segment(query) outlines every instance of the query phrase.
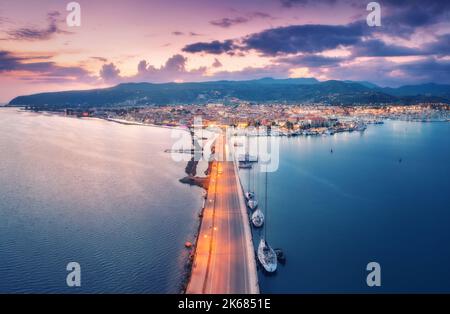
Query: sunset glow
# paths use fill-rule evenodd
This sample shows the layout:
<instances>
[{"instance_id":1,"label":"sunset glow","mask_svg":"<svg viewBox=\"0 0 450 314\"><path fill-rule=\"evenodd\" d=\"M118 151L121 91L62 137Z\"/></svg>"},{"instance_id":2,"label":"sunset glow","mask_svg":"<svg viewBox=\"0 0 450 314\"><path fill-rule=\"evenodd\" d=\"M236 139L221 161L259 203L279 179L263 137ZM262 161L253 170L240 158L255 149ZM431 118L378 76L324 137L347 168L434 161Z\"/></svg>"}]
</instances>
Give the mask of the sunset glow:
<instances>
[{"instance_id":1,"label":"sunset glow","mask_svg":"<svg viewBox=\"0 0 450 314\"><path fill-rule=\"evenodd\" d=\"M66 2L57 0L25 1L1 0L0 5L0 102L6 102L19 95L38 92L106 87L125 82L180 82L228 79L233 80L260 78L315 77L321 80L336 79L367 80L382 86L395 86L423 82L450 83L450 64L448 59L450 42L449 4L444 1L432 1L424 8L418 9L418 1L411 1L399 7L394 0L380 1L382 8L382 27L369 27L366 23L366 1L311 1L279 0L217 1L195 0L187 1L175 0L89 1L81 0L81 27L66 26Z\"/></svg>"}]
</instances>

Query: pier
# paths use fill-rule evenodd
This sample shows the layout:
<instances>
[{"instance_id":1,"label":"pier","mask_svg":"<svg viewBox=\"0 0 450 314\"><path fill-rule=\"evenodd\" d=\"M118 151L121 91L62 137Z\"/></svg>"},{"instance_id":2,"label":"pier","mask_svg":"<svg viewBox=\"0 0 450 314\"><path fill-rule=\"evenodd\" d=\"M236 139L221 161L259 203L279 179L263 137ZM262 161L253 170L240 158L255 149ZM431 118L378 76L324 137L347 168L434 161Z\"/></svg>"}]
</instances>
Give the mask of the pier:
<instances>
[{"instance_id":1,"label":"pier","mask_svg":"<svg viewBox=\"0 0 450 314\"><path fill-rule=\"evenodd\" d=\"M243 194L240 186L236 164L231 155L233 150L227 143L224 135L220 135L216 141L215 150L215 157L211 171L207 197L195 251L191 275L186 291L189 294L259 294L255 257L248 216Z\"/></svg>"}]
</instances>

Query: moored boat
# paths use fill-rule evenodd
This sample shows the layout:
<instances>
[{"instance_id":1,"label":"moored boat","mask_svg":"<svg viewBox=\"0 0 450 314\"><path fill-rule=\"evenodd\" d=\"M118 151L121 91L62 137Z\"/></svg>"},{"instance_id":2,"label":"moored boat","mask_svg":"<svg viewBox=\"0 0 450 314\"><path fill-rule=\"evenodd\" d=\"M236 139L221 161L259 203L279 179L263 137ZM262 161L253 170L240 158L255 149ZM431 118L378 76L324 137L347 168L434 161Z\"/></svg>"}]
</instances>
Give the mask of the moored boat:
<instances>
[{"instance_id":1,"label":"moored boat","mask_svg":"<svg viewBox=\"0 0 450 314\"><path fill-rule=\"evenodd\" d=\"M250 199L249 199L247 203L248 207L252 210L254 210L258 207L258 203L256 199L254 198Z\"/></svg>"},{"instance_id":2,"label":"moored boat","mask_svg":"<svg viewBox=\"0 0 450 314\"><path fill-rule=\"evenodd\" d=\"M249 191L245 193L245 198L248 200L253 199L255 197L255 193L250 191Z\"/></svg>"},{"instance_id":3,"label":"moored boat","mask_svg":"<svg viewBox=\"0 0 450 314\"><path fill-rule=\"evenodd\" d=\"M252 167L251 163L245 162L239 162L239 168L242 169L251 169Z\"/></svg>"},{"instance_id":4,"label":"moored boat","mask_svg":"<svg viewBox=\"0 0 450 314\"><path fill-rule=\"evenodd\" d=\"M260 262L264 269L266 271L271 273L276 271L277 267L277 256L275 252L266 241L264 238L261 238L258 248L257 254L259 262Z\"/></svg>"},{"instance_id":5,"label":"moored boat","mask_svg":"<svg viewBox=\"0 0 450 314\"><path fill-rule=\"evenodd\" d=\"M264 216L263 212L259 209L255 210L257 211L254 211L251 217L252 224L256 227L259 228L260 226L261 228L264 223Z\"/></svg>"}]
</instances>

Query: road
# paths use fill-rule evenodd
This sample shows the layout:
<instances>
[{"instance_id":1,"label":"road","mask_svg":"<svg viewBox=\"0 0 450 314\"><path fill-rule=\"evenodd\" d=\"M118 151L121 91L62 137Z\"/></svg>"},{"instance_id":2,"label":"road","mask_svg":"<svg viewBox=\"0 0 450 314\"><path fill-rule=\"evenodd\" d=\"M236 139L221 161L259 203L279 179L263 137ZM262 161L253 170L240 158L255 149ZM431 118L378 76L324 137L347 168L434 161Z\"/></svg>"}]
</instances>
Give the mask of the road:
<instances>
[{"instance_id":1,"label":"road","mask_svg":"<svg viewBox=\"0 0 450 314\"><path fill-rule=\"evenodd\" d=\"M216 141L216 160L213 164L207 199L205 207L195 253L191 277L186 292L200 294L205 293L210 294L259 293L256 271L256 265L248 218L242 193L237 176L237 170L233 161L222 161L221 156L230 155L231 151L227 145L225 136L221 135Z\"/></svg>"}]
</instances>

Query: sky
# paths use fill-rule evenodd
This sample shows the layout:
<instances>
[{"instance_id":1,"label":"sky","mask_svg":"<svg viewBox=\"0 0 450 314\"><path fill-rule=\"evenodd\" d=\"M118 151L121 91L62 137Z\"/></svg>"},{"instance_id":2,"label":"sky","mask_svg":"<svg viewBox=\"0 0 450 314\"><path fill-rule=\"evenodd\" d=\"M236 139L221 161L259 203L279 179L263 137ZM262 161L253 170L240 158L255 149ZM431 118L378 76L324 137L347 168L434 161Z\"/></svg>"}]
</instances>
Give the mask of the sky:
<instances>
[{"instance_id":1,"label":"sky","mask_svg":"<svg viewBox=\"0 0 450 314\"><path fill-rule=\"evenodd\" d=\"M268 77L278 78L314 77L320 80L347 80L368 81L383 86L397 86L432 82L450 84L450 0L390 0L378 1L381 9L381 26L370 27L366 22L368 1L350 0L157 0L78 0L81 10L81 26L70 26L66 22L68 0L0 0L0 103L7 102L16 96L41 92L82 89L103 88L126 82L177 82L223 80L241 80Z\"/></svg>"}]
</instances>

